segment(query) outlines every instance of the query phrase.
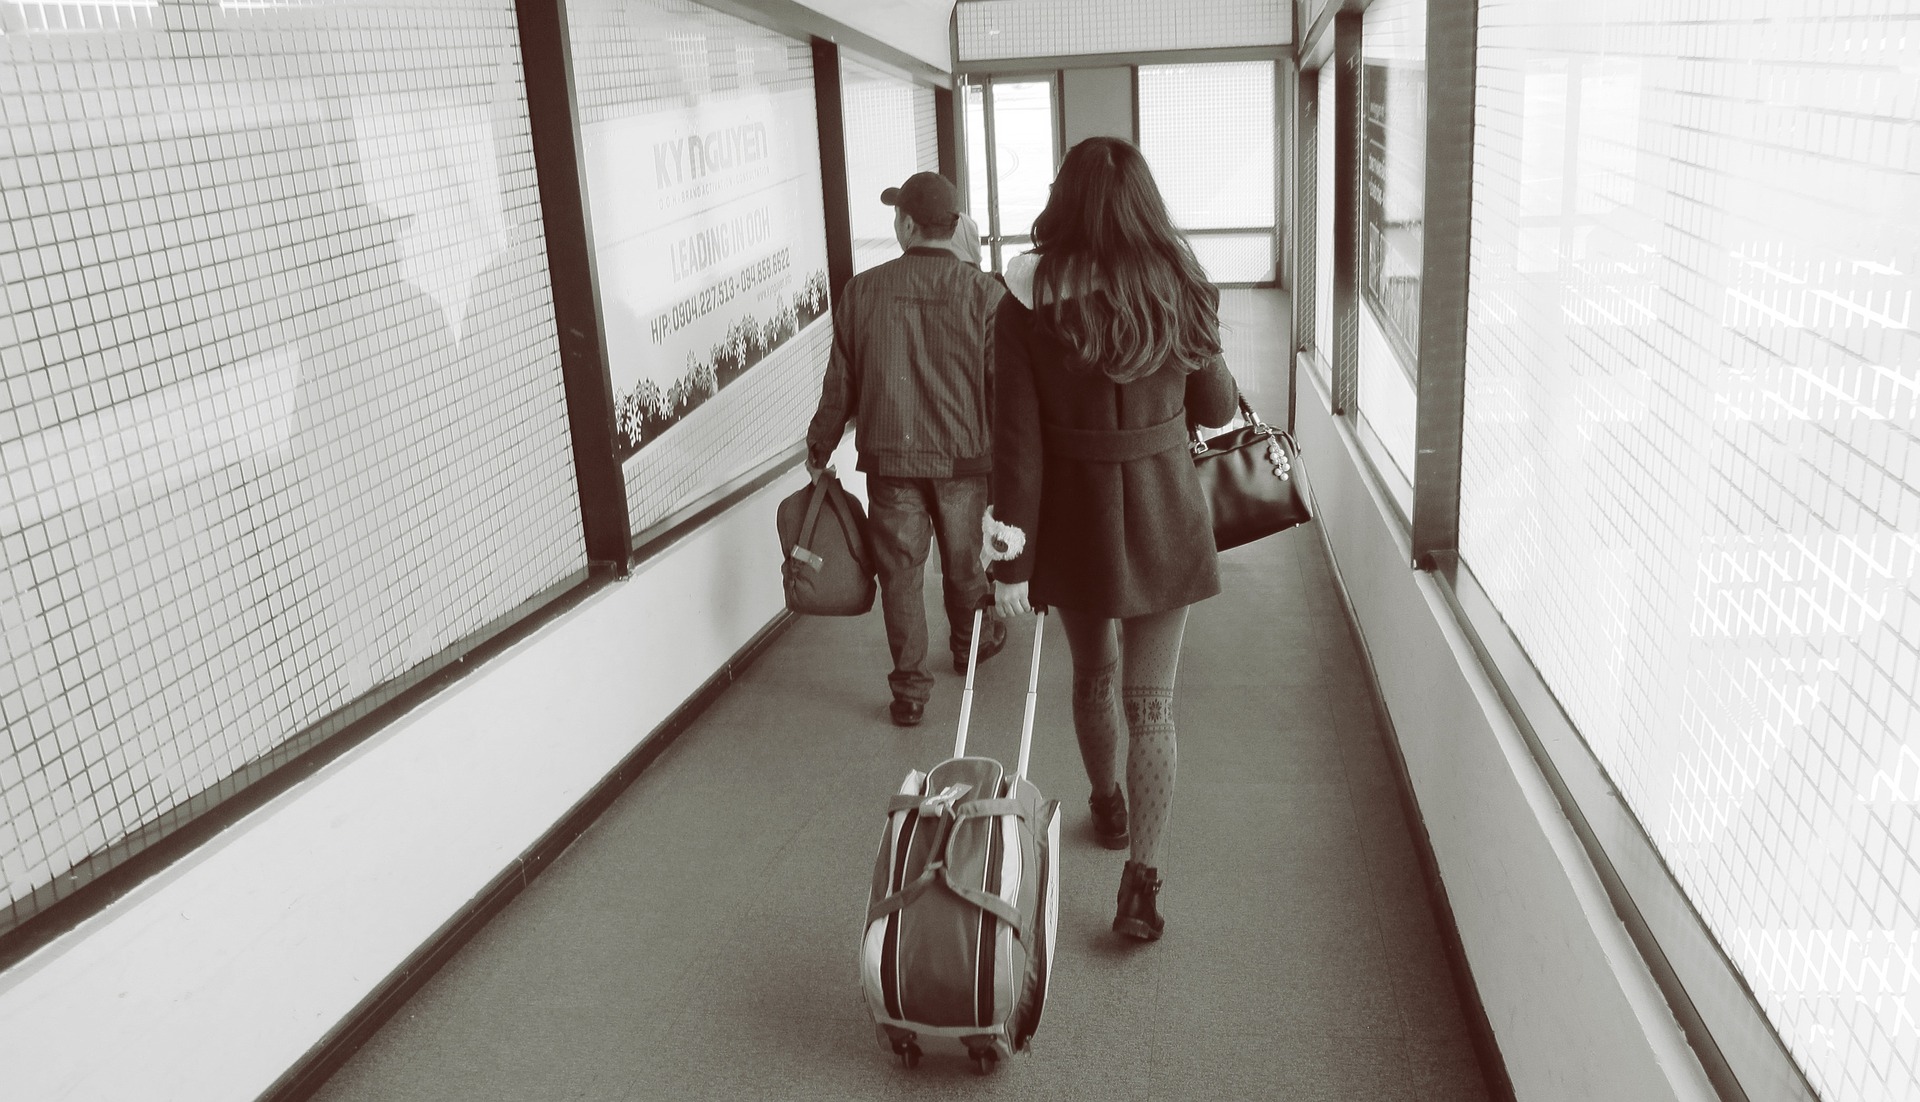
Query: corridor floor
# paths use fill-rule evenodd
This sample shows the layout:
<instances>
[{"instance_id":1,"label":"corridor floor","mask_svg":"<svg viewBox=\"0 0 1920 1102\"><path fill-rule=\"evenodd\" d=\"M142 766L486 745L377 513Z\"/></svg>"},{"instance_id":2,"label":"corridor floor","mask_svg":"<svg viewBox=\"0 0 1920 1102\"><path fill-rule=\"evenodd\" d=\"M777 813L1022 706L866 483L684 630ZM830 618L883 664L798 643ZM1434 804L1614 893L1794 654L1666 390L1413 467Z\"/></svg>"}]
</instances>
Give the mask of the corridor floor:
<instances>
[{"instance_id":1,"label":"corridor floor","mask_svg":"<svg viewBox=\"0 0 1920 1102\"><path fill-rule=\"evenodd\" d=\"M1462 1102L1486 1097L1354 645L1318 534L1310 525L1224 556L1225 594L1194 609L1175 696L1181 751L1172 833L1163 858L1168 935L1155 945L1124 944L1108 929L1123 856L1095 846L1086 821L1087 788L1070 729L1067 652L1056 622L1046 627L1032 776L1064 806L1062 915L1054 987L1031 1053L982 1078L965 1061L929 1058L909 1072L876 1044L856 976L855 944L885 801L907 769L932 765L950 752L962 680L943 670L924 726L896 729L886 719L886 652L877 610L864 618L796 620L561 858L485 928L316 1095L321 1101L1037 1098L1098 1101L1252 1099ZM1022 621L1004 653L980 667L973 749L1013 761L1033 620Z\"/></svg>"}]
</instances>

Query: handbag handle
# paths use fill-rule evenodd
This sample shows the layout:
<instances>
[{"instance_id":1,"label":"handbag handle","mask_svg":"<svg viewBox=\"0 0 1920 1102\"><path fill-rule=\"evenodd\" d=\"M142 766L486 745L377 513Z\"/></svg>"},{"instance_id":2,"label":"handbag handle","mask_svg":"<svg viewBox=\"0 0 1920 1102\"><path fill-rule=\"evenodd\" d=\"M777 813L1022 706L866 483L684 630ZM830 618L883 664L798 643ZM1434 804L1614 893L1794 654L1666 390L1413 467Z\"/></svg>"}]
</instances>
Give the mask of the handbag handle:
<instances>
[{"instance_id":1,"label":"handbag handle","mask_svg":"<svg viewBox=\"0 0 1920 1102\"><path fill-rule=\"evenodd\" d=\"M1262 420L1246 399L1245 395L1236 388L1236 397L1239 413L1248 427L1272 435L1286 435L1291 442L1291 433L1281 430L1277 430ZM1194 455L1203 454L1208 448L1207 440L1200 433L1201 426L1196 424L1189 427L1192 437L1190 448Z\"/></svg>"},{"instance_id":2,"label":"handbag handle","mask_svg":"<svg viewBox=\"0 0 1920 1102\"><path fill-rule=\"evenodd\" d=\"M1259 429L1271 430L1271 426L1267 425L1252 408L1242 392L1237 395L1239 410L1249 426Z\"/></svg>"}]
</instances>

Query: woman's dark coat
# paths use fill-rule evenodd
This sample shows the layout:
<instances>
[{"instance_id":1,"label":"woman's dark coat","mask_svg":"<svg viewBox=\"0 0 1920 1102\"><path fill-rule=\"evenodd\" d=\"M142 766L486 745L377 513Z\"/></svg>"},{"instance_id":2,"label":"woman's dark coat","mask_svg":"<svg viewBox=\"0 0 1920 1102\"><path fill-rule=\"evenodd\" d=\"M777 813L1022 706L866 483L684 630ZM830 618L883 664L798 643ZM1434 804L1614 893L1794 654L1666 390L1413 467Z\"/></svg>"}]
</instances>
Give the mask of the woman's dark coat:
<instances>
[{"instance_id":1,"label":"woman's dark coat","mask_svg":"<svg viewBox=\"0 0 1920 1102\"><path fill-rule=\"evenodd\" d=\"M995 318L993 509L994 519L1023 530L1026 547L1015 559L992 564L992 577L1006 583L1029 581L1030 602L1106 617L1123 618L1180 607L1219 593L1220 581L1209 513L1194 471L1185 425L1225 425L1237 411L1237 388L1222 359L1187 375L1170 365L1123 385L1099 373L1072 370L1066 347L1039 328L1035 315L1014 294L1002 299ZM1167 422L1177 419L1182 430L1175 439Z\"/></svg>"}]
</instances>

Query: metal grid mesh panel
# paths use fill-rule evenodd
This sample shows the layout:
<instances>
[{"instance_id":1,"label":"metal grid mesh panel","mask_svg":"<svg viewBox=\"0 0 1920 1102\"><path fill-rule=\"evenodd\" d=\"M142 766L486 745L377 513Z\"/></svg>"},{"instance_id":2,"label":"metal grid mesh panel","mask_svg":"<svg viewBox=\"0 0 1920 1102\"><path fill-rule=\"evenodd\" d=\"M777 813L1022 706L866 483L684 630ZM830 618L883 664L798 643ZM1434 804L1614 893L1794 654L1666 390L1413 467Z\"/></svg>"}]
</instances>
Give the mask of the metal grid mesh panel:
<instances>
[{"instance_id":1,"label":"metal grid mesh panel","mask_svg":"<svg viewBox=\"0 0 1920 1102\"><path fill-rule=\"evenodd\" d=\"M149 23L53 28L7 20L0 47L0 434L0 873L0 928L13 926L189 814L309 745L317 729L363 712L370 695L585 567L513 9L503 2L454 6L229 12L213 2L151 6Z\"/></svg>"},{"instance_id":2,"label":"metal grid mesh panel","mask_svg":"<svg viewBox=\"0 0 1920 1102\"><path fill-rule=\"evenodd\" d=\"M1063 55L1283 45L1291 41L1291 4L1286 0L1218 0L1202 5L1171 4L1156 0L980 0L957 5L959 55L961 62Z\"/></svg>"},{"instance_id":3,"label":"metal grid mesh panel","mask_svg":"<svg viewBox=\"0 0 1920 1102\"><path fill-rule=\"evenodd\" d=\"M934 95L933 89L855 62L842 53L842 97L847 156L850 215L856 274L900 255L901 251L893 230L893 209L879 202L879 195L886 187L897 186L916 171L939 171Z\"/></svg>"},{"instance_id":4,"label":"metal grid mesh panel","mask_svg":"<svg viewBox=\"0 0 1920 1102\"><path fill-rule=\"evenodd\" d=\"M77 32L152 29L160 0L7 0L0 4L0 33Z\"/></svg>"},{"instance_id":5,"label":"metal grid mesh panel","mask_svg":"<svg viewBox=\"0 0 1920 1102\"><path fill-rule=\"evenodd\" d=\"M1295 173L1297 182L1295 193L1298 212L1292 236L1297 248L1293 307L1298 348L1313 349L1317 344L1319 300L1322 292L1318 277L1320 267L1318 222L1332 213L1319 206L1319 126L1318 79L1316 75L1300 83L1298 138Z\"/></svg>"},{"instance_id":6,"label":"metal grid mesh panel","mask_svg":"<svg viewBox=\"0 0 1920 1102\"><path fill-rule=\"evenodd\" d=\"M1183 229L1258 229L1275 225L1275 65L1268 61L1142 66L1138 71L1139 143L1176 224ZM1270 282L1274 277L1275 234L1270 230L1264 234L1194 235L1190 241L1209 278L1216 283Z\"/></svg>"},{"instance_id":7,"label":"metal grid mesh panel","mask_svg":"<svg viewBox=\"0 0 1920 1102\"><path fill-rule=\"evenodd\" d=\"M568 6L600 294L605 315L632 528L638 533L802 439L826 364L825 243L810 46L683 0L593 0ZM709 340L697 323L724 322Z\"/></svg>"},{"instance_id":8,"label":"metal grid mesh panel","mask_svg":"<svg viewBox=\"0 0 1920 1102\"><path fill-rule=\"evenodd\" d=\"M1184 229L1261 228L1275 224L1275 65L1270 61L1140 66L1138 70L1139 143L1176 224Z\"/></svg>"},{"instance_id":9,"label":"metal grid mesh panel","mask_svg":"<svg viewBox=\"0 0 1920 1102\"><path fill-rule=\"evenodd\" d=\"M1673 5L1662 0L1588 0L1582 3L1481 5L1461 509L1462 551L1821 1096L1870 1102L1920 1098L1920 837L1920 338L1913 326L1920 232L1913 180L1920 110L1920 5L1783 0L1757 19L1738 5Z\"/></svg>"}]
</instances>

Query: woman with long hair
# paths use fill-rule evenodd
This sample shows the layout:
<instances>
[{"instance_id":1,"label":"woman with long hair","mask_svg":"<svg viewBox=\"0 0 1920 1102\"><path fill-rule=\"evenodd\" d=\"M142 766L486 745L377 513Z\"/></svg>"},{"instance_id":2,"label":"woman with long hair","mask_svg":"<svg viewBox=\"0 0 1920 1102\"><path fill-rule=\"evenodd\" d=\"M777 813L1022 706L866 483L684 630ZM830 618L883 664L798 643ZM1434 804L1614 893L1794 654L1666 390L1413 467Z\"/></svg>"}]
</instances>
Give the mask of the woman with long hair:
<instances>
[{"instance_id":1,"label":"woman with long hair","mask_svg":"<svg viewBox=\"0 0 1920 1102\"><path fill-rule=\"evenodd\" d=\"M1008 264L1008 289L995 317L994 503L986 524L996 602L1002 616L1023 615L1039 604L1057 609L1072 652L1074 729L1089 780L1094 834L1107 848L1132 850L1122 872L1114 930L1147 941L1162 935L1160 863L1175 784L1176 744L1171 702L1188 606L1221 591L1210 519L1188 448L1190 425L1226 425L1237 410L1237 389L1220 355L1216 292L1172 221L1141 152L1128 141L1097 136L1069 149L1033 233L1035 249Z\"/></svg>"}]
</instances>

